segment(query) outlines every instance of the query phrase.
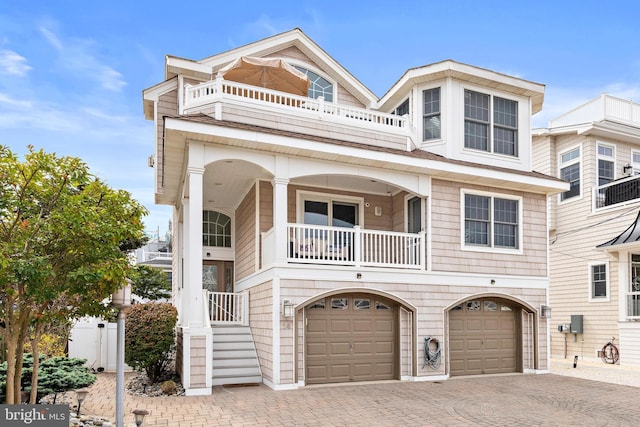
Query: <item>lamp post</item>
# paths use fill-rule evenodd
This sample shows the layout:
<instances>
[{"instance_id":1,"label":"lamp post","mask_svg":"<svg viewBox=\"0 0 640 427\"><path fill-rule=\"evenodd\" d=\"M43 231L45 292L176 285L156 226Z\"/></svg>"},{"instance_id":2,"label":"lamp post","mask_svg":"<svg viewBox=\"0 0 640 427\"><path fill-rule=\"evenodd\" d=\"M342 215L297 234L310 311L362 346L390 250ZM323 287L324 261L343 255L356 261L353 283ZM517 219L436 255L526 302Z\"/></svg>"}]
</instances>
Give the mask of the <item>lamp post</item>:
<instances>
[{"instance_id":1,"label":"lamp post","mask_svg":"<svg viewBox=\"0 0 640 427\"><path fill-rule=\"evenodd\" d=\"M115 416L116 427L124 427L124 368L125 316L125 309L131 305L131 282L127 279L126 285L112 294L112 305L118 309L117 324L117 343L116 366L116 418Z\"/></svg>"},{"instance_id":2,"label":"lamp post","mask_svg":"<svg viewBox=\"0 0 640 427\"><path fill-rule=\"evenodd\" d=\"M141 409L137 409L132 411L133 412L136 426L139 427L141 426L144 420L145 416L149 414L149 412L145 410Z\"/></svg>"},{"instance_id":3,"label":"lamp post","mask_svg":"<svg viewBox=\"0 0 640 427\"><path fill-rule=\"evenodd\" d=\"M89 392L88 390L84 389L78 389L80 390L76 390L76 394L78 403L77 413L77 417L80 417L81 404L82 404Z\"/></svg>"}]
</instances>

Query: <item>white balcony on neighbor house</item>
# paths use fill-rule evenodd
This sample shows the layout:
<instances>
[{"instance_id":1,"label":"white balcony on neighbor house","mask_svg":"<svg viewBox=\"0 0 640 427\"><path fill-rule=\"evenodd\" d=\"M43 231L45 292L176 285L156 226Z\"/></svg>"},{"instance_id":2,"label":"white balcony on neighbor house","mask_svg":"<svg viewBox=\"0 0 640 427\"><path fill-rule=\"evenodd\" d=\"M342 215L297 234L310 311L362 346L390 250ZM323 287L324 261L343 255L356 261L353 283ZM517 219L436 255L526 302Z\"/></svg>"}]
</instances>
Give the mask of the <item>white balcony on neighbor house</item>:
<instances>
[{"instance_id":1,"label":"white balcony on neighbor house","mask_svg":"<svg viewBox=\"0 0 640 427\"><path fill-rule=\"evenodd\" d=\"M266 112L271 109L291 114L317 118L324 121L368 128L375 127L377 131L383 131L404 137L408 136L410 126L407 115L400 116L363 108L359 108L325 101L323 97L315 99L274 90L225 80L221 77L196 85L185 84L182 111L186 114L201 111L202 107L214 105L216 118L221 119L220 111L224 102L229 101L243 102L247 105L253 105Z\"/></svg>"},{"instance_id":2,"label":"white balcony on neighbor house","mask_svg":"<svg viewBox=\"0 0 640 427\"><path fill-rule=\"evenodd\" d=\"M635 175L620 179L597 187L593 189L594 210L598 209L622 204L634 201L640 201L640 175Z\"/></svg>"},{"instance_id":3,"label":"white balcony on neighbor house","mask_svg":"<svg viewBox=\"0 0 640 427\"><path fill-rule=\"evenodd\" d=\"M172 261L172 252L163 252L155 251L157 252L149 251L144 251L143 249L141 258L143 258L138 262L146 262L156 260Z\"/></svg>"},{"instance_id":4,"label":"white balcony on neighbor house","mask_svg":"<svg viewBox=\"0 0 640 427\"><path fill-rule=\"evenodd\" d=\"M549 121L549 127L551 128L581 124L605 120L629 124L640 125L640 104L631 101L618 98L604 94L599 97L574 109L559 117Z\"/></svg>"},{"instance_id":5,"label":"white balcony on neighbor house","mask_svg":"<svg viewBox=\"0 0 640 427\"><path fill-rule=\"evenodd\" d=\"M425 266L426 242L425 233L408 233L363 229L358 226L352 228L288 223L287 228L287 262L301 264L316 264L355 267L377 267L424 270ZM273 260L272 255L274 251L269 248L275 248L275 241L273 229L263 234L262 243L262 257L263 265L269 265Z\"/></svg>"}]
</instances>

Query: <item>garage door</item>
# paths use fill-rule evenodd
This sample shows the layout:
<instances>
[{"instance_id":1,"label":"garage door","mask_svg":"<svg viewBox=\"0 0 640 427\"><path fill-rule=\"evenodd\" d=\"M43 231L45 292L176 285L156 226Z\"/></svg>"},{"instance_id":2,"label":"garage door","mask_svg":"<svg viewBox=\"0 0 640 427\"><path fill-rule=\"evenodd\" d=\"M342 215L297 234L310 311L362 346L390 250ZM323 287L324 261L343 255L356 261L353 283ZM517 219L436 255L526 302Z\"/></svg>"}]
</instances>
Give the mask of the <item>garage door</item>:
<instances>
[{"instance_id":1,"label":"garage door","mask_svg":"<svg viewBox=\"0 0 640 427\"><path fill-rule=\"evenodd\" d=\"M306 384L314 384L395 379L396 342L396 307L389 301L372 295L350 294L329 297L318 300L306 307L307 322L305 339L306 345L305 363L306 367Z\"/></svg>"},{"instance_id":2,"label":"garage door","mask_svg":"<svg viewBox=\"0 0 640 427\"><path fill-rule=\"evenodd\" d=\"M449 312L449 328L450 372L451 376L518 372L517 332L516 312L513 307L506 302L494 299L477 299L460 304Z\"/></svg>"}]
</instances>

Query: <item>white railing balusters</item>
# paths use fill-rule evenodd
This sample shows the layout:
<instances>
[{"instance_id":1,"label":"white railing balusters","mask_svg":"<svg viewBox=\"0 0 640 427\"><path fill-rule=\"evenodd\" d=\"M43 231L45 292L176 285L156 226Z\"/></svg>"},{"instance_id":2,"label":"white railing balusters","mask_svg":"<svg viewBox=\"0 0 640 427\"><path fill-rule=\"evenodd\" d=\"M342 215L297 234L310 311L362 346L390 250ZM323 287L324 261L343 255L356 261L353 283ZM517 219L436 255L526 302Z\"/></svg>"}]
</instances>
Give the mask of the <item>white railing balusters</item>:
<instances>
[{"instance_id":1,"label":"white railing balusters","mask_svg":"<svg viewBox=\"0 0 640 427\"><path fill-rule=\"evenodd\" d=\"M409 130L408 116L400 116L377 111L326 102L322 97L315 99L248 85L218 78L194 86L186 83L184 89L184 110L203 106L220 100L224 97L242 99L248 102L255 102L299 110L312 111L338 118L354 124L358 122L371 123L389 128Z\"/></svg>"},{"instance_id":2,"label":"white railing balusters","mask_svg":"<svg viewBox=\"0 0 640 427\"><path fill-rule=\"evenodd\" d=\"M359 227L350 228L299 224L288 224L288 247L287 262L365 266L423 269L425 264L424 257L425 240L424 233L419 234L372 230L364 230Z\"/></svg>"},{"instance_id":3,"label":"white railing balusters","mask_svg":"<svg viewBox=\"0 0 640 427\"><path fill-rule=\"evenodd\" d=\"M212 324L248 324L248 301L244 293L218 292L208 292L208 312L210 320Z\"/></svg>"}]
</instances>

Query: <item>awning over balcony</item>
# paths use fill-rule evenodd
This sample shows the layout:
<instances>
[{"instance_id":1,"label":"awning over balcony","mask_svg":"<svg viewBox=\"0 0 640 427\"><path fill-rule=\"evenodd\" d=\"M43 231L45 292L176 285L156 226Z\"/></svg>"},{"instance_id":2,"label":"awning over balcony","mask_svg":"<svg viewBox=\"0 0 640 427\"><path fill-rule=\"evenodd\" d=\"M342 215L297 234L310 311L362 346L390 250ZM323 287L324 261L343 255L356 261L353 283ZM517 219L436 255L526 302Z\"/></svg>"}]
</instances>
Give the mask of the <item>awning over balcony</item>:
<instances>
[{"instance_id":1,"label":"awning over balcony","mask_svg":"<svg viewBox=\"0 0 640 427\"><path fill-rule=\"evenodd\" d=\"M226 80L270 89L302 96L306 96L308 92L309 81L307 76L281 59L273 58L262 58L245 56L239 58L218 71L218 75L223 77Z\"/></svg>"},{"instance_id":2,"label":"awning over balcony","mask_svg":"<svg viewBox=\"0 0 640 427\"><path fill-rule=\"evenodd\" d=\"M623 231L620 235L602 244L596 246L596 248L603 249L608 249L614 246L626 245L636 243L640 243L640 211L636 218L627 229Z\"/></svg>"}]
</instances>

